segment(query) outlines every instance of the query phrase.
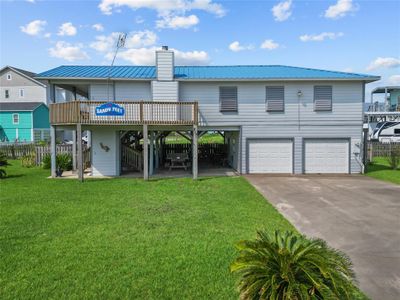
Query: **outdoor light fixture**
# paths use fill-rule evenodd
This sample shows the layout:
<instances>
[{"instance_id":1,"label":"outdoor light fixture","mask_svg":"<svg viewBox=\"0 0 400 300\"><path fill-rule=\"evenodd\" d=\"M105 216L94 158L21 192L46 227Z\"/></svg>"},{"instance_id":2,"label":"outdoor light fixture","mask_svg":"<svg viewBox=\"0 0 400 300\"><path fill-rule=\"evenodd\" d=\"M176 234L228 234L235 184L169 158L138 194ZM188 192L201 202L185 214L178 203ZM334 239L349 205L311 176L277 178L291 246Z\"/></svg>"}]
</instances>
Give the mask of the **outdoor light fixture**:
<instances>
[{"instance_id":1,"label":"outdoor light fixture","mask_svg":"<svg viewBox=\"0 0 400 300\"><path fill-rule=\"evenodd\" d=\"M303 94L301 90L298 90L297 95L298 97L302 97Z\"/></svg>"}]
</instances>

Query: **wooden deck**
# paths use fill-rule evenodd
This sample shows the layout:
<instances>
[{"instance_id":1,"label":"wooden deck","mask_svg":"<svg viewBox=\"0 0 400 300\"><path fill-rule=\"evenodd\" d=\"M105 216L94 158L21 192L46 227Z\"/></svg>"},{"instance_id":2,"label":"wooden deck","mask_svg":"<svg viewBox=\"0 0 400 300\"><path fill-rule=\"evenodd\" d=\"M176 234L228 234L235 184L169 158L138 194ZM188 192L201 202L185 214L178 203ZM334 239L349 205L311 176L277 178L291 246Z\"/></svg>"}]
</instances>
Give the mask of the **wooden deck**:
<instances>
[{"instance_id":1,"label":"wooden deck","mask_svg":"<svg viewBox=\"0 0 400 300\"><path fill-rule=\"evenodd\" d=\"M104 115L98 113L100 106L106 104L108 101L73 101L71 102L50 104L50 123L53 125L73 125L79 123L83 125L177 125L198 125L198 102L163 102L141 101L113 101L112 103L123 109L123 113L119 115Z\"/></svg>"}]
</instances>

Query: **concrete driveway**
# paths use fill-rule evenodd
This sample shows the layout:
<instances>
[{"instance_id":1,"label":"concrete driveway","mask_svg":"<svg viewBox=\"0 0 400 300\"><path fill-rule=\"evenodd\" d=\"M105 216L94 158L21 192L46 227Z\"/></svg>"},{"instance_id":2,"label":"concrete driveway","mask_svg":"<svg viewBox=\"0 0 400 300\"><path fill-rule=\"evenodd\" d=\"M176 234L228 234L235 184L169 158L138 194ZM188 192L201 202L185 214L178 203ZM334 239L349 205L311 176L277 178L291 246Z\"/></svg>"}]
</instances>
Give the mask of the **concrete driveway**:
<instances>
[{"instance_id":1,"label":"concrete driveway","mask_svg":"<svg viewBox=\"0 0 400 300\"><path fill-rule=\"evenodd\" d=\"M332 246L342 250L351 257L361 289L373 299L400 299L400 186L375 180L361 175L347 176L283 176L249 175L245 177L301 232L309 236L323 238Z\"/></svg>"}]
</instances>

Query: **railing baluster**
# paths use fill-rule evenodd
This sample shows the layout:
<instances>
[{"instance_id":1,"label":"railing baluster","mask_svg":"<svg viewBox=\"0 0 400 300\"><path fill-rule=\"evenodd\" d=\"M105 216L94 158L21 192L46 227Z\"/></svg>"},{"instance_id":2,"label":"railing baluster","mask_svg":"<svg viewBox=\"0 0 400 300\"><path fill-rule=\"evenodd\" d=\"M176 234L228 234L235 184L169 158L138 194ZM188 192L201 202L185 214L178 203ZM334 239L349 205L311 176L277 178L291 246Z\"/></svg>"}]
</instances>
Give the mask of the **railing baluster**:
<instances>
[{"instance_id":1,"label":"railing baluster","mask_svg":"<svg viewBox=\"0 0 400 300\"><path fill-rule=\"evenodd\" d=\"M125 111L125 116L98 116L94 113L96 107L107 102L102 101L82 101L78 100L76 101L61 103L53 103L49 105L50 111L50 122L55 125L60 124L73 124L77 123L86 124L138 124L171 125L175 124L180 125L189 125L198 123L198 102L147 102L143 101L137 102L126 101L114 102L124 107Z\"/></svg>"}]
</instances>

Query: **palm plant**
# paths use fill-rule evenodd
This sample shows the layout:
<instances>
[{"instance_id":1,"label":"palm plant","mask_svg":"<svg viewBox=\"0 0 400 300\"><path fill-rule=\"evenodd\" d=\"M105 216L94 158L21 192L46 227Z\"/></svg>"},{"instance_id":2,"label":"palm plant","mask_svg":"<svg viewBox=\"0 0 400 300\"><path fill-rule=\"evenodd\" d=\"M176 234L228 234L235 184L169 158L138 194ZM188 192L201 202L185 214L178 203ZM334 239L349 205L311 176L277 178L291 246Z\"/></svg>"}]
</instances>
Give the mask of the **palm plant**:
<instances>
[{"instance_id":1,"label":"palm plant","mask_svg":"<svg viewBox=\"0 0 400 300\"><path fill-rule=\"evenodd\" d=\"M272 236L263 231L258 231L256 241L242 241L238 243L237 247L240 252L239 256L231 265L231 272L240 274L238 285L241 299L271 299L275 300L292 299L296 300L303 299L351 299L354 288L355 277L350 259L343 253L330 247L322 239L308 239L290 232L281 233L277 231Z\"/></svg>"},{"instance_id":2,"label":"palm plant","mask_svg":"<svg viewBox=\"0 0 400 300\"><path fill-rule=\"evenodd\" d=\"M0 152L0 178L6 177L7 173L6 173L5 169L2 168L4 167L8 167L6 166L10 165L7 160L7 156L4 153Z\"/></svg>"}]
</instances>

